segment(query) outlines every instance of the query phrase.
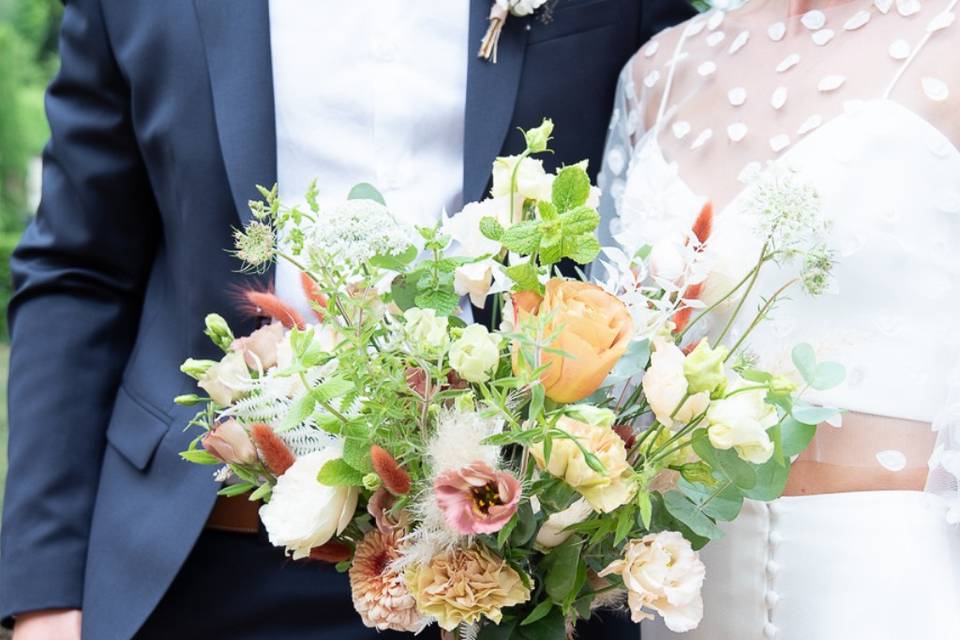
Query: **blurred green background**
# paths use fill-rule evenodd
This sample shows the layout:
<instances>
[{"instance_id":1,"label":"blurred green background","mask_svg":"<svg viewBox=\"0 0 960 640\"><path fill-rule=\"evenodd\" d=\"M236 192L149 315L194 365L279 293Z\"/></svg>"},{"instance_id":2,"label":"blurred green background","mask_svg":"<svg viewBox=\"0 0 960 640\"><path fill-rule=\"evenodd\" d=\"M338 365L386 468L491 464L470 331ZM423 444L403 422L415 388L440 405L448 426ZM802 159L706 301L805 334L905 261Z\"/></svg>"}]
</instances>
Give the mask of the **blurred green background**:
<instances>
[{"instance_id":1,"label":"blurred green background","mask_svg":"<svg viewBox=\"0 0 960 640\"><path fill-rule=\"evenodd\" d=\"M40 154L49 134L43 107L43 91L59 65L57 53L57 32L62 9L60 0L0 0L0 317L0 430L0 506L6 468L7 428L6 395L7 365L9 352L6 319L6 310L11 291L9 264L10 254L37 204L40 179Z\"/></svg>"}]
</instances>

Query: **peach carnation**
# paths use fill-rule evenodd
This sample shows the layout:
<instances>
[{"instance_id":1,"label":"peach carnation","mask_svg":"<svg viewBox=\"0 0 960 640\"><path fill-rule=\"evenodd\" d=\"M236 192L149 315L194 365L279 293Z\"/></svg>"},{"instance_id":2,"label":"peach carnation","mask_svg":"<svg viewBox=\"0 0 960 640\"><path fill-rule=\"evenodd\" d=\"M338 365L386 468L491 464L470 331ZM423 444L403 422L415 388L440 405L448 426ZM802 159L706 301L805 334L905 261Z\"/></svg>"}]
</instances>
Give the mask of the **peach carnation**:
<instances>
[{"instance_id":1,"label":"peach carnation","mask_svg":"<svg viewBox=\"0 0 960 640\"><path fill-rule=\"evenodd\" d=\"M525 584L520 574L503 559L480 545L468 548L457 549L435 556L427 564L411 566L406 573L406 584L416 599L420 613L436 619L440 627L451 632L462 623L474 624L483 617L498 625L502 619L502 609L526 602L530 597L531 588L529 581Z\"/></svg>"},{"instance_id":2,"label":"peach carnation","mask_svg":"<svg viewBox=\"0 0 960 640\"><path fill-rule=\"evenodd\" d=\"M399 557L398 533L382 533L378 530L369 531L357 547L349 574L353 603L364 624L379 631L388 630L419 633L430 621L417 610L417 602L409 591L401 573L392 568L392 562Z\"/></svg>"}]
</instances>

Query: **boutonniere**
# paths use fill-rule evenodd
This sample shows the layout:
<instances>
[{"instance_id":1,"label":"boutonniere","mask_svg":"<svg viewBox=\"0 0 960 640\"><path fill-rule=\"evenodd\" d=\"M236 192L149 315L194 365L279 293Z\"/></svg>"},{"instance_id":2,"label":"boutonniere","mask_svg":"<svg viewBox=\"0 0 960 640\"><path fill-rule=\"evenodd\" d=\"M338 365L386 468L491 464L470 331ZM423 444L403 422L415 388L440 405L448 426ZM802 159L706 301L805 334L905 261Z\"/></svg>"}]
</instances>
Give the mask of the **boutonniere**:
<instances>
[{"instance_id":1,"label":"boutonniere","mask_svg":"<svg viewBox=\"0 0 960 640\"><path fill-rule=\"evenodd\" d=\"M488 29L484 37L478 55L483 59L497 63L497 52L500 35L507 18L511 15L521 17L531 15L549 0L495 0L490 12Z\"/></svg>"}]
</instances>

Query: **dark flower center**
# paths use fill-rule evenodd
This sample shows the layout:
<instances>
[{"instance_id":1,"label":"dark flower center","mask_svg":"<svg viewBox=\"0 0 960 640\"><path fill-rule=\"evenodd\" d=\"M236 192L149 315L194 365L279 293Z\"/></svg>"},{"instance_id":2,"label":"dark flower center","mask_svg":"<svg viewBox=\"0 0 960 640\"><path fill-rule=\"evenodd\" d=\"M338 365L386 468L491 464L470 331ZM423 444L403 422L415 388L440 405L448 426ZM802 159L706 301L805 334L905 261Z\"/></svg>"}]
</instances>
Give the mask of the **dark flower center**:
<instances>
[{"instance_id":1,"label":"dark flower center","mask_svg":"<svg viewBox=\"0 0 960 640\"><path fill-rule=\"evenodd\" d=\"M498 506L503 504L500 498L499 489L496 482L490 482L485 485L472 488L472 494L475 506L478 511L484 514L489 513L490 508L494 506Z\"/></svg>"}]
</instances>

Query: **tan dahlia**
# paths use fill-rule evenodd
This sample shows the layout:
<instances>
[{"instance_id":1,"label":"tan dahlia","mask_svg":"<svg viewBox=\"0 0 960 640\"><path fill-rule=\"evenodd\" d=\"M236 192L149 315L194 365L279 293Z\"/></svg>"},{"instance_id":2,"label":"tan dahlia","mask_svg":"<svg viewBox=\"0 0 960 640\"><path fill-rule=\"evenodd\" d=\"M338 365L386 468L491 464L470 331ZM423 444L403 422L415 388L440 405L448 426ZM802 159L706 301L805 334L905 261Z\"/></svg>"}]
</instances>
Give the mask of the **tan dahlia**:
<instances>
[{"instance_id":1,"label":"tan dahlia","mask_svg":"<svg viewBox=\"0 0 960 640\"><path fill-rule=\"evenodd\" d=\"M426 565L415 565L406 571L406 583L416 599L421 613L436 619L440 627L451 632L461 623L474 624L484 617L496 624L500 623L502 616L501 609L526 602L530 596L530 586L525 586L521 576L504 560L480 545L464 549L458 549L435 556Z\"/></svg>"},{"instance_id":2,"label":"tan dahlia","mask_svg":"<svg viewBox=\"0 0 960 640\"><path fill-rule=\"evenodd\" d=\"M409 591L402 575L390 566L399 555L397 532L385 533L374 530L367 534L357 547L349 574L354 606L366 626L380 631L389 630L418 633L430 622L418 612L416 601Z\"/></svg>"}]
</instances>

